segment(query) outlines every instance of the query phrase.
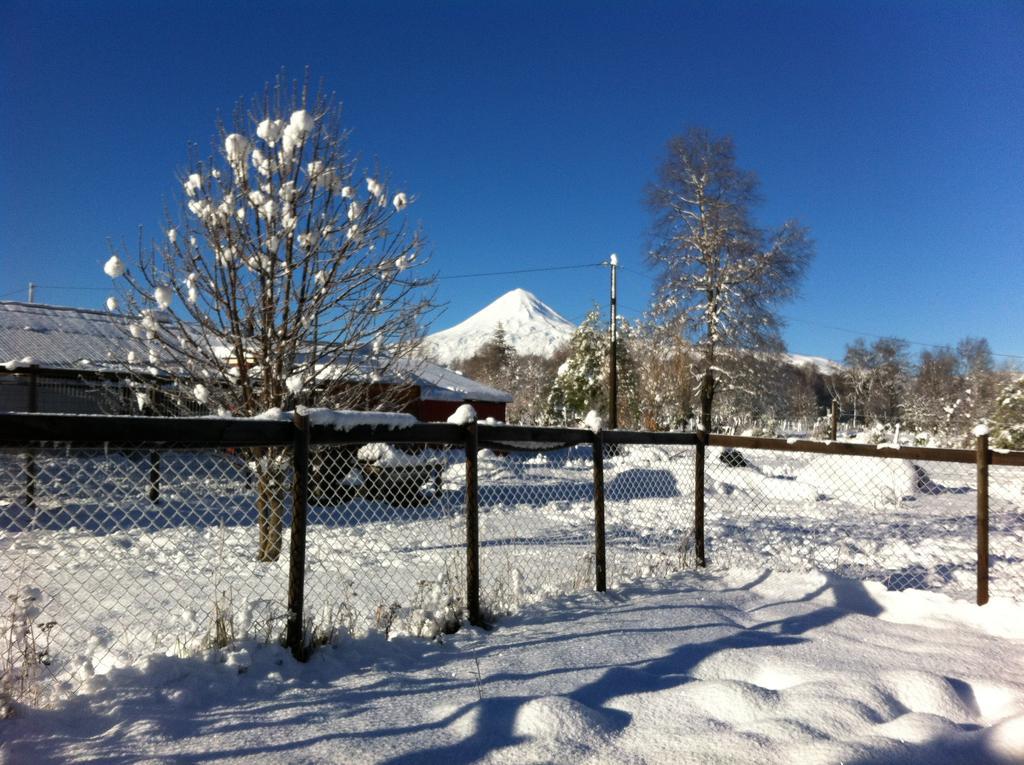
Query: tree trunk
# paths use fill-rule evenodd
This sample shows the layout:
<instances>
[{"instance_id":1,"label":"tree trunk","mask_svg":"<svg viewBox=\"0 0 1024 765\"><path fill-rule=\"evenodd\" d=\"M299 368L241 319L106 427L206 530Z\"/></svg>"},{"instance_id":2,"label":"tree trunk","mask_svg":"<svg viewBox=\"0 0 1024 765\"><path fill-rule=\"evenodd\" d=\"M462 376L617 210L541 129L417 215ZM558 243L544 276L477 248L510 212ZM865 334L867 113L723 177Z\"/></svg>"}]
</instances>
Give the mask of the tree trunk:
<instances>
[{"instance_id":1,"label":"tree trunk","mask_svg":"<svg viewBox=\"0 0 1024 765\"><path fill-rule=\"evenodd\" d=\"M715 380L712 371L709 369L705 371L700 384L699 394L701 411L700 418L700 424L705 433L711 433L711 417L713 401L715 389Z\"/></svg>"},{"instance_id":2,"label":"tree trunk","mask_svg":"<svg viewBox=\"0 0 1024 765\"><path fill-rule=\"evenodd\" d=\"M259 536L257 559L262 562L272 562L278 560L282 547L282 533L285 510L285 490L284 471L276 462L276 456L272 450L259 450L256 462L257 468L257 503Z\"/></svg>"}]
</instances>

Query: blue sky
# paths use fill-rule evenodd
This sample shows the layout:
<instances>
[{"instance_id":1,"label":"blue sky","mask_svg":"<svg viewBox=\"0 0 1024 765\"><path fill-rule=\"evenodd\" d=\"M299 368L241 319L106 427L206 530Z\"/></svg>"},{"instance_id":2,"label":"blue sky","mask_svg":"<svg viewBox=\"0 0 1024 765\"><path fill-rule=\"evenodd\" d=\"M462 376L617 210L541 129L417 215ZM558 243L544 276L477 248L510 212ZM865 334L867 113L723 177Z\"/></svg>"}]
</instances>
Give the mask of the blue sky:
<instances>
[{"instance_id":1,"label":"blue sky","mask_svg":"<svg viewBox=\"0 0 1024 765\"><path fill-rule=\"evenodd\" d=\"M298 76L306 66L343 100L353 149L368 167L378 160L396 183L418 196L411 213L421 222L440 276L594 263L620 253L622 312L635 316L649 304L652 277L644 264L649 216L642 204L644 187L654 176L668 138L691 124L734 136L740 164L760 176L765 200L756 215L767 226L795 217L810 228L818 249L799 300L783 308L790 351L839 358L857 332L942 344L970 335L987 337L997 352L1024 358L1024 2L963 2L629 2L405 3L48 2L9 0L0 9L0 114L0 296L24 300L27 282L37 282L40 302L100 307L105 297L107 241L156 235L164 204L175 201L189 141L209 147L217 116L256 92L283 67ZM451 325L512 287L524 287L576 322L609 291L606 268L439 281L439 296L450 305L435 327Z\"/></svg>"}]
</instances>

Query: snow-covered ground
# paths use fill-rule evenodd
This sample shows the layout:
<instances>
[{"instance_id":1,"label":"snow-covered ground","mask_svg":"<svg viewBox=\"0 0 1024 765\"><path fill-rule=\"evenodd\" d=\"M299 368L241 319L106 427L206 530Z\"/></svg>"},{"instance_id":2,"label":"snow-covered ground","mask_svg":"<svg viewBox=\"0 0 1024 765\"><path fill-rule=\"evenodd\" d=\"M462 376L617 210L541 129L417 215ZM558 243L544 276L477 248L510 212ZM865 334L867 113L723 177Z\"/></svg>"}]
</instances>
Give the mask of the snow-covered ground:
<instances>
[{"instance_id":1,"label":"snow-covered ground","mask_svg":"<svg viewBox=\"0 0 1024 765\"><path fill-rule=\"evenodd\" d=\"M436 636L463 606L465 590L464 466L460 450L430 452L428 462L440 466L440 488L409 505L364 498L317 496L309 512L305 613L319 639L339 642L305 669L260 644L276 640L285 625L289 536L277 563L257 563L252 472L238 454L172 452L161 455L160 505L148 502L150 454L52 451L37 454L37 504L30 514L23 505L24 459L9 453L1 463L0 590L13 599L3 620L2 653L28 674L27 702L55 712L22 712L22 721L0 724L17 734L7 751L19 762L43 721L92 740L102 758L116 758L115 747L143 747L147 729L155 744L234 726L235 713L253 742L274 713L306 692L346 708L362 687L396 683L380 670L392 665L436 707L448 684L423 679L498 651L522 663L540 662L521 691L493 665L488 683L516 700L486 701L451 716L364 707L335 734L321 731L330 714L311 711L318 733L299 725L277 752L313 761L334 756L304 738L347 741L336 760L379 759L457 745L456 757L512 745L510 760L574 757L546 715L589 741L579 754L600 761L657 761L661 755L641 740L662 723L656 705L694 707L693 739L680 728L667 737L685 749L712 727L780 759L784 746L808 746L808 758L846 758L847 746L876 746L875 737L911 740L949 734L971 759L1004 732L971 733L1002 715L996 669L958 671L958 650L940 621L964 622L980 657L985 633L1021 638L1024 588L1024 470L992 469L992 605L974 607L974 466L748 450L740 461L716 448L708 450L706 496L710 574L687 574L662 594L637 582L662 580L693 567L693 448L617 445L605 455L609 596L552 601L593 587L592 465L588 448L502 455L483 449L479 457L482 601L511 644L493 649L492 637L466 631L437 649L404 638ZM711 655L681 668L679 683L653 675L649 687L630 692L631 674L622 694L592 704L585 692L611 664L646 668L685 650L660 643L661 630L740 661L750 647L797 650L798 659L778 659L782 666L808 665L791 679L800 694L748 670L716 678L696 672ZM644 645L622 644L618 632L631 629L629 598L646 621L657 609L679 610L682 621L643 631ZM826 683L848 683L862 668L870 676L821 721L810 719ZM553 670L563 643L596 651L603 661L588 670ZM898 675L899 660L878 669L878 654L909 652L948 658L921 665L922 675ZM856 600L855 615L821 611L817 588ZM882 630L849 665L815 657L858 650L849 635L872 635ZM768 573L764 570L835 572L864 584ZM227 679L254 708L234 710L216 687ZM1017 689L1020 656L1005 648L1002 679ZM773 585L733 592L738 571L752 571ZM807 658L797 649L812 631L828 648ZM348 725L405 731L387 743ZM549 646L534 657L513 649L518 640ZM706 710L689 694L721 700L722 711ZM48 663L25 666L24 654L43 649ZM752 686L702 686L711 679L750 682ZM904 634L890 624L900 617L917 625ZM224 741L224 751L243 751L252 743ZM961 599L955 603L915 588L938 590ZM622 700L637 694L662 700L649 704ZM195 725L187 730L170 721L180 713ZM370 672L362 681L346 676L358 666ZM961 706L935 707L952 692ZM504 733L492 740L490 713ZM401 641L382 646L382 630ZM543 686L565 674L567 685ZM28 625L30 642L16 637Z\"/></svg>"},{"instance_id":2,"label":"snow-covered ground","mask_svg":"<svg viewBox=\"0 0 1024 765\"><path fill-rule=\"evenodd\" d=\"M628 583L607 594L579 594L545 601L499 621L490 633L468 627L438 643L404 636L387 641L378 633L320 650L303 666L281 649L245 642L190 658L158 657L90 679L80 694L49 710L23 709L0 725L0 758L5 762L242 762L434 763L438 762L589 763L1021 763L1024 756L1024 606L998 600L981 609L936 593L887 591L881 584L855 582L819 574L737 569L714 573L686 572L656 583Z\"/></svg>"}]
</instances>

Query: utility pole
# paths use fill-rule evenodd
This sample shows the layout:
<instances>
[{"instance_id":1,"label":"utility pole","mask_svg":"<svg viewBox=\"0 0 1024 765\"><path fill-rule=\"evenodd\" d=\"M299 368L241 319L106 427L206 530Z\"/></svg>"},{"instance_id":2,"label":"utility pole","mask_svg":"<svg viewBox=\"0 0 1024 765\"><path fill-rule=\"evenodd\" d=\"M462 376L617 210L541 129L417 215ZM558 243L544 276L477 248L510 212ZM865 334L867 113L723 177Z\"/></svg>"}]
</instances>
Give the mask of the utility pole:
<instances>
[{"instance_id":1,"label":"utility pole","mask_svg":"<svg viewBox=\"0 0 1024 765\"><path fill-rule=\"evenodd\" d=\"M611 321L610 336L610 367L609 382L610 386L609 397L609 415L610 427L614 429L618 428L617 394L618 390L617 371L617 269L618 261L617 254L611 253L609 260L611 275L611 291L610 314Z\"/></svg>"},{"instance_id":2,"label":"utility pole","mask_svg":"<svg viewBox=\"0 0 1024 765\"><path fill-rule=\"evenodd\" d=\"M34 303L35 284L32 282L28 282L28 303Z\"/></svg>"}]
</instances>

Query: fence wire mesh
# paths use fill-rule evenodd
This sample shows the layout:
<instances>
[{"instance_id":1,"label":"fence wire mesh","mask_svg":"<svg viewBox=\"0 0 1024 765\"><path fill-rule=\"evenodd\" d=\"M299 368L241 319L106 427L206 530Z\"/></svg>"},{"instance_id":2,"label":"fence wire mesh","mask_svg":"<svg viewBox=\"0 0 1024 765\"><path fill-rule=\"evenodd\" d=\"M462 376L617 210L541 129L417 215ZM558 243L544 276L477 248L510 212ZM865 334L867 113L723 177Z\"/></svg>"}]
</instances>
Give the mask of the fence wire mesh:
<instances>
[{"instance_id":1,"label":"fence wire mesh","mask_svg":"<svg viewBox=\"0 0 1024 765\"><path fill-rule=\"evenodd\" d=\"M710 555L717 566L768 567L785 570L819 569L852 578L882 581L889 589L929 589L960 597L974 597L977 571L976 466L971 464L861 456L813 454L710 447L706 458L707 532ZM1022 586L1019 565L1024 522L1019 505L993 503L992 513L1001 519L990 526L993 549L1017 549L1015 562L1001 560L989 570L994 592L1010 592ZM1010 475L994 475L990 485L1011 486Z\"/></svg>"},{"instance_id":2,"label":"fence wire mesh","mask_svg":"<svg viewBox=\"0 0 1024 765\"><path fill-rule=\"evenodd\" d=\"M586 445L543 451L500 451L481 449L478 454L481 603L484 610L492 614L507 613L526 603L551 595L593 588L594 577L593 504L593 468L592 449Z\"/></svg>"},{"instance_id":3,"label":"fence wire mesh","mask_svg":"<svg viewBox=\"0 0 1024 765\"><path fill-rule=\"evenodd\" d=\"M992 596L1002 596L1024 601L1024 467L991 466L989 477L990 576L990 592Z\"/></svg>"},{"instance_id":4,"label":"fence wire mesh","mask_svg":"<svg viewBox=\"0 0 1024 765\"><path fill-rule=\"evenodd\" d=\"M91 449L51 448L0 451L0 589L7 599L1 648L8 684L27 682L27 673L48 681L36 687L59 695L77 689L95 673L131 664L149 653L183 654L247 635L276 636L284 627L287 580L287 553L261 563L282 547L287 552L291 474L279 455L263 454L262 463L252 453L168 448ZM259 488L262 483L267 512L261 524Z\"/></svg>"},{"instance_id":5,"label":"fence wire mesh","mask_svg":"<svg viewBox=\"0 0 1024 765\"><path fill-rule=\"evenodd\" d=\"M465 451L458 449L376 443L367 445L317 446L312 450L307 536L305 615L316 640L329 640L338 628L356 635L372 628L431 637L457 626L465 601Z\"/></svg>"},{"instance_id":6,"label":"fence wire mesh","mask_svg":"<svg viewBox=\"0 0 1024 765\"><path fill-rule=\"evenodd\" d=\"M607 566L609 583L655 575L666 575L695 565L694 525L695 447L616 444L604 446L605 501Z\"/></svg>"}]
</instances>

